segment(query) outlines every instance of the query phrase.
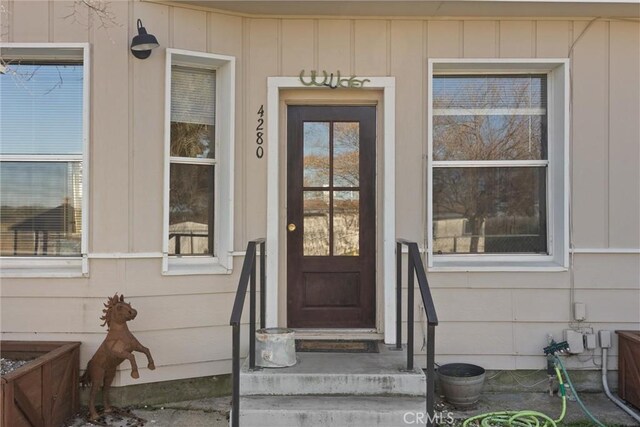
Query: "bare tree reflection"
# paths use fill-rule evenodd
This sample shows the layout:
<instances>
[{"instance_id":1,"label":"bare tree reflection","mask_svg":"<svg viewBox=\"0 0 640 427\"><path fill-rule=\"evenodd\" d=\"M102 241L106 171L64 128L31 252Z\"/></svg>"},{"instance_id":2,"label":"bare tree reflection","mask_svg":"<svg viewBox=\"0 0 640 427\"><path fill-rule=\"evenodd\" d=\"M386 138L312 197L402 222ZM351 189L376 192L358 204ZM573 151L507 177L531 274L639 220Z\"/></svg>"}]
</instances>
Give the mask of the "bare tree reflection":
<instances>
[{"instance_id":1,"label":"bare tree reflection","mask_svg":"<svg viewBox=\"0 0 640 427\"><path fill-rule=\"evenodd\" d=\"M214 127L206 124L177 122L171 122L171 155L179 157L202 158L212 158L214 154L213 149L213 137Z\"/></svg>"},{"instance_id":2,"label":"bare tree reflection","mask_svg":"<svg viewBox=\"0 0 640 427\"><path fill-rule=\"evenodd\" d=\"M545 196L546 197L545 167L433 167L434 247L443 252L546 252ZM434 114L433 128L434 142L434 160L535 160L546 159L546 116L539 113L544 105L541 95L544 89L544 78L487 78L472 77L454 80L450 89L443 86L448 82L441 82L440 91L434 94L434 108L439 114ZM464 240L465 245L457 245Z\"/></svg>"},{"instance_id":3,"label":"bare tree reflection","mask_svg":"<svg viewBox=\"0 0 640 427\"><path fill-rule=\"evenodd\" d=\"M328 191L304 191L304 222L303 253L307 256L326 256L332 254L338 256L358 256L359 249L359 157L360 151L359 142L359 122L333 122L333 144L330 143L330 122L306 122L305 126L304 141L304 186L308 188L322 188ZM332 216L330 208L332 203Z\"/></svg>"}]
</instances>

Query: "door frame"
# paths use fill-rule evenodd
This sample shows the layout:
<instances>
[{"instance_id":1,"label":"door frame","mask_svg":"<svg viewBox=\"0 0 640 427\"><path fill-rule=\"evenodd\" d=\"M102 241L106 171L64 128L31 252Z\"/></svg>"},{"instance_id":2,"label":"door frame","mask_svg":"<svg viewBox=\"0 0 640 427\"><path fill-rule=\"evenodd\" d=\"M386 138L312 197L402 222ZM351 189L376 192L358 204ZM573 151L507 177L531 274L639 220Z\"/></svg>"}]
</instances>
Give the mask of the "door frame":
<instances>
[{"instance_id":1,"label":"door frame","mask_svg":"<svg viewBox=\"0 0 640 427\"><path fill-rule=\"evenodd\" d=\"M303 89L311 91L333 91L329 88L311 88L304 85L298 77L267 77L267 145L267 221L266 245L267 259L267 300L266 319L267 327L279 327L278 317L280 300L278 294L280 279L286 279L286 271L280 271L280 258L287 255L281 249L281 239L286 239L284 226L281 220L281 202L286 193L281 191L281 162L280 149L287 149L280 146L280 91L288 89ZM383 327L385 343L392 344L395 340L395 323L396 309L395 286L395 120L395 77L359 77L370 80L362 90L375 90L383 92L382 119L383 128L381 153L383 157L382 170L377 170L377 183L381 187L383 196L382 211L376 214L382 216L382 247L377 249L381 253L382 265L377 266L383 289Z\"/></svg>"}]
</instances>

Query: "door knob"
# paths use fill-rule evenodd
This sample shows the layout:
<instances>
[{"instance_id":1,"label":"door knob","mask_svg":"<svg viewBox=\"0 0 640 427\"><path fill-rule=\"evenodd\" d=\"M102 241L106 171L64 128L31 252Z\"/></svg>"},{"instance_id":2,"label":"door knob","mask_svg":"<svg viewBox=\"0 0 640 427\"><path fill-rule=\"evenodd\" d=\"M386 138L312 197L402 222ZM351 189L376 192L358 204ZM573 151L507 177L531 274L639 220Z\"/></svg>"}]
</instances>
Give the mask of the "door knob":
<instances>
[{"instance_id":1,"label":"door knob","mask_svg":"<svg viewBox=\"0 0 640 427\"><path fill-rule=\"evenodd\" d=\"M287 227L288 231L292 232L296 230L296 225L292 223L289 223Z\"/></svg>"}]
</instances>

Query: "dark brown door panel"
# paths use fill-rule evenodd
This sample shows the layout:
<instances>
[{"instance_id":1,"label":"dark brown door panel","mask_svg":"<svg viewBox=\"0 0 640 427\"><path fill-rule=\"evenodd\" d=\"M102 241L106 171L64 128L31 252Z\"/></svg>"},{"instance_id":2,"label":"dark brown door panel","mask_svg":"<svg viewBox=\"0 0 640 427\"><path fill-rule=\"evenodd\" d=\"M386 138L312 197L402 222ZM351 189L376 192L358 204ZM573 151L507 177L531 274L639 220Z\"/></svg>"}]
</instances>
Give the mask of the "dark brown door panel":
<instances>
[{"instance_id":1,"label":"dark brown door panel","mask_svg":"<svg viewBox=\"0 0 640 427\"><path fill-rule=\"evenodd\" d=\"M287 195L287 263L288 327L339 328L375 327L375 122L376 118L375 107L349 106L288 106Z\"/></svg>"}]
</instances>

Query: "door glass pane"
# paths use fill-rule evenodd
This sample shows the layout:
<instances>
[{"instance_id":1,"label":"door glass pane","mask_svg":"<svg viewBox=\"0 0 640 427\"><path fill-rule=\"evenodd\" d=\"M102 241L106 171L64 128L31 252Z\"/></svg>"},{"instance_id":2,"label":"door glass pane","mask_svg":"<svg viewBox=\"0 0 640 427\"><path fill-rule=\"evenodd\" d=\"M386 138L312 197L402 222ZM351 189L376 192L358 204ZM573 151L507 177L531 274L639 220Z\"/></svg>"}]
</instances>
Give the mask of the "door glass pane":
<instances>
[{"instance_id":1,"label":"door glass pane","mask_svg":"<svg viewBox=\"0 0 640 427\"><path fill-rule=\"evenodd\" d=\"M334 128L334 148L333 161L334 159L333 172L334 176L333 183L335 187L359 187L359 122L337 122L333 124Z\"/></svg>"},{"instance_id":2,"label":"door glass pane","mask_svg":"<svg viewBox=\"0 0 640 427\"><path fill-rule=\"evenodd\" d=\"M334 238L333 242L334 248L334 255L339 256L359 256L359 191L335 191L334 194L333 206L334 210L333 215L333 228Z\"/></svg>"},{"instance_id":3,"label":"door glass pane","mask_svg":"<svg viewBox=\"0 0 640 427\"><path fill-rule=\"evenodd\" d=\"M303 142L304 170L303 174L305 187L327 187L329 183L330 148L329 141L329 122L305 122L303 126Z\"/></svg>"},{"instance_id":4,"label":"door glass pane","mask_svg":"<svg viewBox=\"0 0 640 427\"><path fill-rule=\"evenodd\" d=\"M81 251L82 205L82 167L80 162L0 162L0 256L79 256Z\"/></svg>"},{"instance_id":5,"label":"door glass pane","mask_svg":"<svg viewBox=\"0 0 640 427\"><path fill-rule=\"evenodd\" d=\"M303 212L304 216L303 231L303 256L329 256L329 219L330 215L329 206L329 191L303 191Z\"/></svg>"},{"instance_id":6,"label":"door glass pane","mask_svg":"<svg viewBox=\"0 0 640 427\"><path fill-rule=\"evenodd\" d=\"M214 165L170 164L170 171L169 232L169 255L212 255L213 245L214 172Z\"/></svg>"},{"instance_id":7,"label":"door glass pane","mask_svg":"<svg viewBox=\"0 0 640 427\"><path fill-rule=\"evenodd\" d=\"M433 216L434 254L457 253L547 253L546 204L546 167L520 167L474 168L433 168Z\"/></svg>"}]
</instances>

